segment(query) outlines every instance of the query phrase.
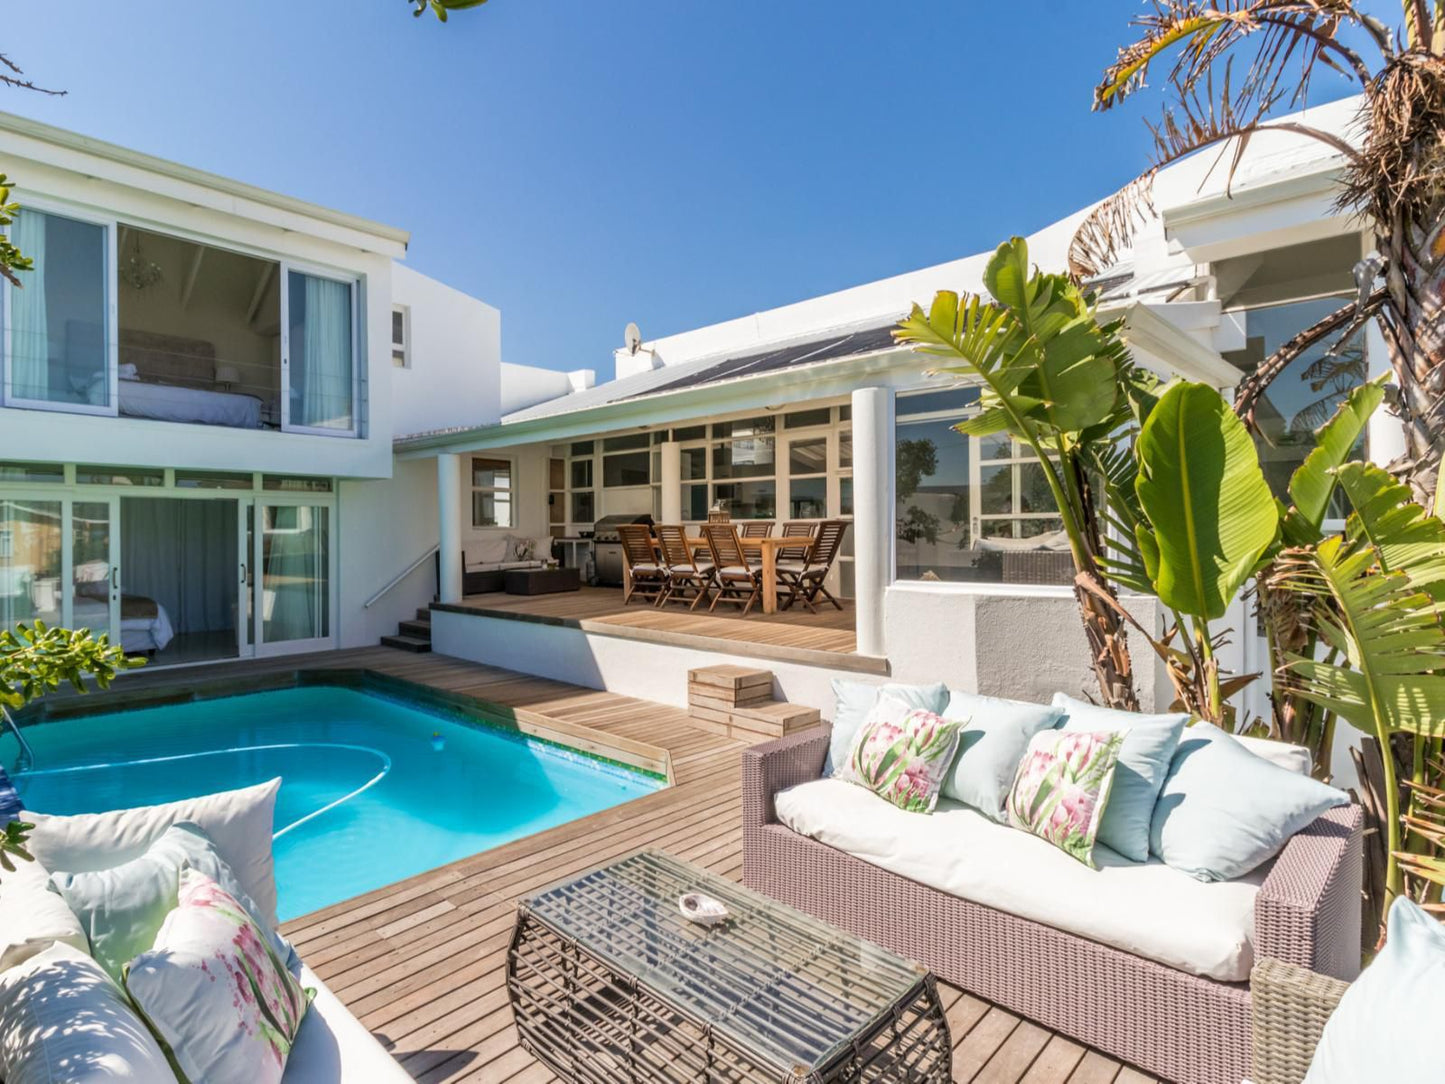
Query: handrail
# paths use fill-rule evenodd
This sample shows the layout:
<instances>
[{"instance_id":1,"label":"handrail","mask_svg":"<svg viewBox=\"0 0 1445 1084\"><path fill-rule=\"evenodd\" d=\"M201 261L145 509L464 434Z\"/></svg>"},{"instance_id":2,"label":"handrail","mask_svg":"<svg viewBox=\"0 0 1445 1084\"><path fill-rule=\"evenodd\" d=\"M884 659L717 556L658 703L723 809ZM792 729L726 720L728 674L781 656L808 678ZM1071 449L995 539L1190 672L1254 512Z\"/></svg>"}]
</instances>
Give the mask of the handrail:
<instances>
[{"instance_id":1,"label":"handrail","mask_svg":"<svg viewBox=\"0 0 1445 1084\"><path fill-rule=\"evenodd\" d=\"M20 753L15 766L17 772L24 771L34 766L35 761L32 749L8 710L4 705L0 705L0 715L8 726L14 733L20 748Z\"/></svg>"},{"instance_id":2,"label":"handrail","mask_svg":"<svg viewBox=\"0 0 1445 1084\"><path fill-rule=\"evenodd\" d=\"M431 547L377 592L362 605L365 610L378 601L426 561L438 553L440 547L437 543Z\"/></svg>"}]
</instances>

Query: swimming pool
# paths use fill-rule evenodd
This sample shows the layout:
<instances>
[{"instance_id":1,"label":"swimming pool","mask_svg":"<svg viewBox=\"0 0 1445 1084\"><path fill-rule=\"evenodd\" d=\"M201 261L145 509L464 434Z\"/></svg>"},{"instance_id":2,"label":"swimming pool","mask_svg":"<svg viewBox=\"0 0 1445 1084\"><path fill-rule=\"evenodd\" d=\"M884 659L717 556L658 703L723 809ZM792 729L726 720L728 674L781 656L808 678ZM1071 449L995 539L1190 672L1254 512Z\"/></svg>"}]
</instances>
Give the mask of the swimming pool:
<instances>
[{"instance_id":1,"label":"swimming pool","mask_svg":"<svg viewBox=\"0 0 1445 1084\"><path fill-rule=\"evenodd\" d=\"M650 793L666 784L659 778L471 720L460 712L346 687L310 686L70 718L25 728L35 759L35 768L12 776L24 805L41 812L71 814L158 803L282 778L275 815L275 851L280 917L285 920L487 849ZM0 737L0 763L14 762L14 736Z\"/></svg>"}]
</instances>

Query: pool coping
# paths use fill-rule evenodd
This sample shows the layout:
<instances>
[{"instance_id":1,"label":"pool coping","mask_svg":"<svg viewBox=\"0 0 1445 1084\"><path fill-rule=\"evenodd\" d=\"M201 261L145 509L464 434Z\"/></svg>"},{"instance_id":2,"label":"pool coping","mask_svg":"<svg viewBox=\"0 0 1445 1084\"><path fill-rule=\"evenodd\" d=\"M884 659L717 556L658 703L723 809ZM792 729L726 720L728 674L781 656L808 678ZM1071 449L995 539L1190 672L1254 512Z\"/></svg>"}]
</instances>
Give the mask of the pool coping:
<instances>
[{"instance_id":1,"label":"pool coping","mask_svg":"<svg viewBox=\"0 0 1445 1084\"><path fill-rule=\"evenodd\" d=\"M128 689L119 681L103 692L42 698L15 715L21 726L38 725L70 718L227 698L251 693L326 686L402 696L434 708L444 708L480 715L475 724L507 731L592 758L629 768L662 780L669 788L677 783L670 754L666 748L601 731L529 709L509 706L481 697L440 688L362 667L303 667L212 678L169 689L149 686Z\"/></svg>"}]
</instances>

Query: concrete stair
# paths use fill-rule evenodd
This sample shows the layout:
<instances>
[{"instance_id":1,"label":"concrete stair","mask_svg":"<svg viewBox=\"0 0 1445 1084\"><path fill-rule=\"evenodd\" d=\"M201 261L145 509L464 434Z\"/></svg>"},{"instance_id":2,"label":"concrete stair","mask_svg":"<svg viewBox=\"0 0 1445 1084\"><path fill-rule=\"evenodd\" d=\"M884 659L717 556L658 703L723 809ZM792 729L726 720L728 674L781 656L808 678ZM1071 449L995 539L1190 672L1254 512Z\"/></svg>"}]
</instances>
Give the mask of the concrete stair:
<instances>
[{"instance_id":1,"label":"concrete stair","mask_svg":"<svg viewBox=\"0 0 1445 1084\"><path fill-rule=\"evenodd\" d=\"M431 618L429 609L418 609L414 619L400 621L397 634L380 637L381 645L413 653L428 653L432 650L431 641Z\"/></svg>"},{"instance_id":2,"label":"concrete stair","mask_svg":"<svg viewBox=\"0 0 1445 1084\"><path fill-rule=\"evenodd\" d=\"M688 710L692 722L702 729L753 743L772 740L815 725L821 720L818 709L775 700L772 690L773 676L771 672L734 665L717 665L690 670L688 677Z\"/></svg>"}]
</instances>

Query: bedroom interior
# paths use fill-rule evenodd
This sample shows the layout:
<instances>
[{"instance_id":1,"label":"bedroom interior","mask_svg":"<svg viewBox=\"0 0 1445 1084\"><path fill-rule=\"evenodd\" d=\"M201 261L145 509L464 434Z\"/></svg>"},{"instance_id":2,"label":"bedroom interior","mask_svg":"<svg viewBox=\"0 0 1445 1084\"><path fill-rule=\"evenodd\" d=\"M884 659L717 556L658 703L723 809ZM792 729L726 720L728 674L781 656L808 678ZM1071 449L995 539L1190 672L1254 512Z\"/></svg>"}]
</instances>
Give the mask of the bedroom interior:
<instances>
[{"instance_id":1,"label":"bedroom interior","mask_svg":"<svg viewBox=\"0 0 1445 1084\"><path fill-rule=\"evenodd\" d=\"M118 232L119 407L122 415L253 428L280 427L280 279L278 263L122 224Z\"/></svg>"}]
</instances>

